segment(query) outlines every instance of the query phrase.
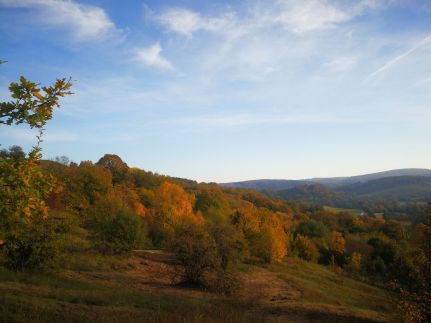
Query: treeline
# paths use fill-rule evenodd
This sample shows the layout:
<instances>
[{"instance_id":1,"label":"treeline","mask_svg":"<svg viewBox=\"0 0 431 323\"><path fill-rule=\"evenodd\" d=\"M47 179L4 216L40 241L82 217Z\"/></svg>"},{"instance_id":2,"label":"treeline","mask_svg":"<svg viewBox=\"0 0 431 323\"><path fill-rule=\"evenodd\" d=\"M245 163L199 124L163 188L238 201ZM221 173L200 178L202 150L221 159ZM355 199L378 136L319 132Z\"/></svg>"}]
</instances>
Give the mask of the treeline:
<instances>
[{"instance_id":1,"label":"treeline","mask_svg":"<svg viewBox=\"0 0 431 323\"><path fill-rule=\"evenodd\" d=\"M262 191L265 195L276 198L281 198L286 200L312 204L317 206L322 205L341 208L354 209L359 209L368 215L372 215L378 213L384 214L385 218L388 218L407 221L420 221L427 208L427 204L426 199L407 200L403 200L395 198L384 198L377 196L372 196L366 197L362 196L358 196L349 192L349 187L344 187L336 189L320 184L308 184L285 190L266 190ZM411 179L420 181L421 177L415 178ZM414 191L414 185L408 189ZM404 187L403 195L407 195ZM397 183L393 184L396 188ZM430 179L426 178L427 182Z\"/></svg>"}]
</instances>

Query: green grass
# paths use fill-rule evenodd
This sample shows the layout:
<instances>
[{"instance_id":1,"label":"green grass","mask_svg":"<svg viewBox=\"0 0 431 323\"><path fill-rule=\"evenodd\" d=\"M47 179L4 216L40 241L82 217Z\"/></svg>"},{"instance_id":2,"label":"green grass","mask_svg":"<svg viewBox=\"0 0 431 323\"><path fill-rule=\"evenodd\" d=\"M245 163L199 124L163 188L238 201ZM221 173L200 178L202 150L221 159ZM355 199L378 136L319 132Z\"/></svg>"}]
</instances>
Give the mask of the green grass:
<instances>
[{"instance_id":1,"label":"green grass","mask_svg":"<svg viewBox=\"0 0 431 323\"><path fill-rule=\"evenodd\" d=\"M0 321L11 322L152 322L262 322L262 317L249 315L247 311L249 304L229 300L222 297L207 300L191 297L177 297L160 293L155 293L140 291L118 285L112 286L113 282L102 281L98 283L63 277L59 274L51 273L16 273L0 268Z\"/></svg>"},{"instance_id":2,"label":"green grass","mask_svg":"<svg viewBox=\"0 0 431 323\"><path fill-rule=\"evenodd\" d=\"M300 301L322 304L340 305L354 309L367 310L379 312L389 312L392 306L388 300L388 295L384 290L353 279L343 274L337 274L328 268L320 265L299 260L300 259L290 259L287 265L272 265L268 269L277 272L279 278L301 291L302 295Z\"/></svg>"},{"instance_id":3,"label":"green grass","mask_svg":"<svg viewBox=\"0 0 431 323\"><path fill-rule=\"evenodd\" d=\"M286 312L267 303L263 305L245 297L228 297L157 283L153 286L151 278L142 276L139 262L134 263L129 256L104 256L97 253L72 254L63 264L66 270L45 272L20 273L10 271L0 266L0 322L154 322L283 322L309 320L311 314L314 321L331 322L335 319L345 318L343 312L337 313L340 309L377 321L391 309L383 290L335 273L326 267L291 258L280 264L264 265L254 265L240 264L236 268L240 275L249 275L260 278L264 285L276 279L287 287L300 291L299 297L276 306L299 305L303 307L290 309ZM321 318L319 312L326 306L333 306ZM246 294L256 292L250 285ZM145 288L139 288L141 283L147 284Z\"/></svg>"},{"instance_id":4,"label":"green grass","mask_svg":"<svg viewBox=\"0 0 431 323\"><path fill-rule=\"evenodd\" d=\"M348 212L353 213L357 215L361 215L363 212L363 210L357 209L339 208L338 207L324 206L324 208L327 212L328 211L336 213L343 212Z\"/></svg>"}]
</instances>

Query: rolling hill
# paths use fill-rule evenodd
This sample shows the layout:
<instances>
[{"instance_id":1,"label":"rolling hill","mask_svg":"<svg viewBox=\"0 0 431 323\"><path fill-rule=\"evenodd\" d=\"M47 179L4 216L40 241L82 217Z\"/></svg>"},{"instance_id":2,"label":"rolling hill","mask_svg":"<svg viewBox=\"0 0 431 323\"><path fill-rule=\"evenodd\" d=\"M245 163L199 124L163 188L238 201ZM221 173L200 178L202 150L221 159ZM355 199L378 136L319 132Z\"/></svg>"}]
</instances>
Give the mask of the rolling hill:
<instances>
[{"instance_id":1,"label":"rolling hill","mask_svg":"<svg viewBox=\"0 0 431 323\"><path fill-rule=\"evenodd\" d=\"M383 178L405 176L420 176L431 177L431 170L418 168L407 168L405 169L398 169L362 175L346 177L316 178L296 180L280 179L263 179L243 181L237 182L221 183L222 186L254 189L261 190L282 190L310 184L320 184L332 187L343 186L358 183L362 183Z\"/></svg>"},{"instance_id":2,"label":"rolling hill","mask_svg":"<svg viewBox=\"0 0 431 323\"><path fill-rule=\"evenodd\" d=\"M361 198L387 198L404 201L405 200L427 200L431 199L431 177L421 176L396 176L394 177L390 177L382 178L361 183L357 183L339 188L338 191Z\"/></svg>"},{"instance_id":3,"label":"rolling hill","mask_svg":"<svg viewBox=\"0 0 431 323\"><path fill-rule=\"evenodd\" d=\"M383 199L403 202L416 201L427 201L431 200L431 170L425 169L400 169L351 177L323 178L316 178L300 180L258 180L239 182L220 184L224 186L259 190L270 196L282 198L287 200L308 202L317 204L346 207L347 206L357 206L357 202L363 200L379 200Z\"/></svg>"}]
</instances>

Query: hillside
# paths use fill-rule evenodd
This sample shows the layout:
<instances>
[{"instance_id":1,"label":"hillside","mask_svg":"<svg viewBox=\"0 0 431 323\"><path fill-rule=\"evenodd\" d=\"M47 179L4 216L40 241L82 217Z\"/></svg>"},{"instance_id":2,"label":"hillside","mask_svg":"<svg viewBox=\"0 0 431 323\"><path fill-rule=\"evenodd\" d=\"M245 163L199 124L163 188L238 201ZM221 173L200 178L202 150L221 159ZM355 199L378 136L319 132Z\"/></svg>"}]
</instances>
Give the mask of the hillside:
<instances>
[{"instance_id":1,"label":"hillside","mask_svg":"<svg viewBox=\"0 0 431 323\"><path fill-rule=\"evenodd\" d=\"M347 186L337 188L337 192L341 192L351 194L359 198L369 198L392 199L403 201L414 200L431 200L431 177L419 176L397 176L395 177L390 177L367 181L368 182L357 183Z\"/></svg>"},{"instance_id":2,"label":"hillside","mask_svg":"<svg viewBox=\"0 0 431 323\"><path fill-rule=\"evenodd\" d=\"M305 185L296 187L290 189L271 191L265 191L265 193L270 195L270 196L282 198L286 200L293 201L297 201L306 202L314 204L329 205L340 205L345 204L348 198L343 192L339 192L331 188L324 185L318 184L309 184Z\"/></svg>"},{"instance_id":3,"label":"hillside","mask_svg":"<svg viewBox=\"0 0 431 323\"><path fill-rule=\"evenodd\" d=\"M271 179L253 180L237 182L221 183L221 185L229 187L247 188L261 190L281 190L309 184L320 184L332 187L343 186L375 180L389 177L408 176L422 176L431 177L431 170L427 169L411 168L406 169L400 169L368 174L355 176L345 177L321 178L316 178L296 180L285 180Z\"/></svg>"},{"instance_id":4,"label":"hillside","mask_svg":"<svg viewBox=\"0 0 431 323\"><path fill-rule=\"evenodd\" d=\"M423 201L431 200L431 177L417 176L399 176L395 177L390 177L373 180L366 182L336 187L330 187L320 184L312 184L304 185L283 190L262 191L271 196L293 201L300 201L325 205L352 206L356 206L362 200L380 200L384 199L388 200L404 202Z\"/></svg>"},{"instance_id":5,"label":"hillside","mask_svg":"<svg viewBox=\"0 0 431 323\"><path fill-rule=\"evenodd\" d=\"M371 212L382 212L371 205L377 202L381 204L383 200L387 202L407 202L412 203L417 202L424 203L431 200L431 171L424 169L401 169L390 171L351 177L337 178L318 178L306 180L290 181L292 180L261 180L222 184L229 187L256 189L269 196L281 198L290 201L298 201L322 205L352 208L370 208Z\"/></svg>"},{"instance_id":6,"label":"hillside","mask_svg":"<svg viewBox=\"0 0 431 323\"><path fill-rule=\"evenodd\" d=\"M279 190L288 189L300 186L314 183L312 181L304 180L278 180L262 179L260 180L252 180L239 182L223 183L219 184L225 187L230 187L250 189L261 190Z\"/></svg>"},{"instance_id":7,"label":"hillside","mask_svg":"<svg viewBox=\"0 0 431 323\"><path fill-rule=\"evenodd\" d=\"M317 322L384 322L389 320L392 306L383 290L351 279L343 275L338 275L323 266L312 264L296 259L289 259L279 264L266 266L242 265L238 268L243 285L234 297L219 296L213 293L177 285L175 278L175 259L168 253L148 250L134 253L130 256L108 256L103 257L89 253L75 254L72 259L65 259L65 269L57 273L39 274L13 273L0 267L0 291L1 295L0 311L5 322L181 322L302 322L311 320Z\"/></svg>"},{"instance_id":8,"label":"hillside","mask_svg":"<svg viewBox=\"0 0 431 323\"><path fill-rule=\"evenodd\" d=\"M309 181L330 186L342 186L349 185L357 183L363 183L374 180L382 179L390 177L409 176L422 176L431 177L431 170L427 169L413 168L408 168L406 169L399 169L380 172L362 175L346 177L328 178L317 178L309 179Z\"/></svg>"},{"instance_id":9,"label":"hillside","mask_svg":"<svg viewBox=\"0 0 431 323\"><path fill-rule=\"evenodd\" d=\"M397 315L401 297L388 283L392 279L404 279L406 287L428 282L427 263L409 253L412 247L418 250L429 240L416 240L428 226L414 226L362 214L361 209L357 213L341 212L335 208L321 208L305 203L293 203L269 194L279 192L289 193L292 200L304 196L316 203L350 198L333 188L318 184L310 184L288 190L272 191L265 195L255 190L224 187L161 175L129 166L117 155L107 154L96 163L44 161L33 164L40 177L55 178L57 189L46 194L40 212L24 221L11 214L0 223L0 312L6 322L178 322L388 322ZM14 165L28 165L19 148L2 151L2 162ZM418 309L413 301L407 299L410 312L428 315L425 298ZM363 194L384 190L386 185L370 182L370 187L357 186ZM405 185L426 184L429 178L399 177ZM419 211L419 220L426 224L430 208ZM408 276L414 267L418 271L415 277ZM14 195L6 201L14 201L23 197ZM22 213L31 215L31 210L23 208ZM14 207L18 204L9 203L4 205Z\"/></svg>"}]
</instances>

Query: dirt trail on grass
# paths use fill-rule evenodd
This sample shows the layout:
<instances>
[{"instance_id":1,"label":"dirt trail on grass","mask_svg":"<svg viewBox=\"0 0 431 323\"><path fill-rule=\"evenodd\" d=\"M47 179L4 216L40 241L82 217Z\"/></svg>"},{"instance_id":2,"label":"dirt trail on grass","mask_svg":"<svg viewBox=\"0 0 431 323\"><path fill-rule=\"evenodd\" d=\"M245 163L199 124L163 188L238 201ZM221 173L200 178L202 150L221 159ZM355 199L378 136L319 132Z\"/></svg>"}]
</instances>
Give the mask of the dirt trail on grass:
<instances>
[{"instance_id":1,"label":"dirt trail on grass","mask_svg":"<svg viewBox=\"0 0 431 323\"><path fill-rule=\"evenodd\" d=\"M234 297L252 305L250 311L265 315L269 321L286 322L386 322L390 320L383 314L368 310L354 309L342 305L308 302L302 299L303 293L299 288L291 285L278 277L277 273L260 267L255 267L252 272L239 273L243 288ZM64 275L95 282L100 281L107 284L127 286L133 289L171 295L178 297L192 297L202 299L213 299L219 297L217 294L192 288L179 287L180 275L180 268L176 262L174 255L157 250L134 251L128 260L127 265L115 271L103 271L91 272L67 271Z\"/></svg>"},{"instance_id":2,"label":"dirt trail on grass","mask_svg":"<svg viewBox=\"0 0 431 323\"><path fill-rule=\"evenodd\" d=\"M178 285L181 277L181 269L178 265L173 254L157 250L140 250L134 252L127 260L127 264L114 270L104 271L76 271L68 270L64 272L65 276L84 280L96 283L99 282L114 287L117 285L126 286L132 289L144 291L148 291L181 297L181 296L201 298L214 298L218 296L213 293L196 289L188 288Z\"/></svg>"}]
</instances>

